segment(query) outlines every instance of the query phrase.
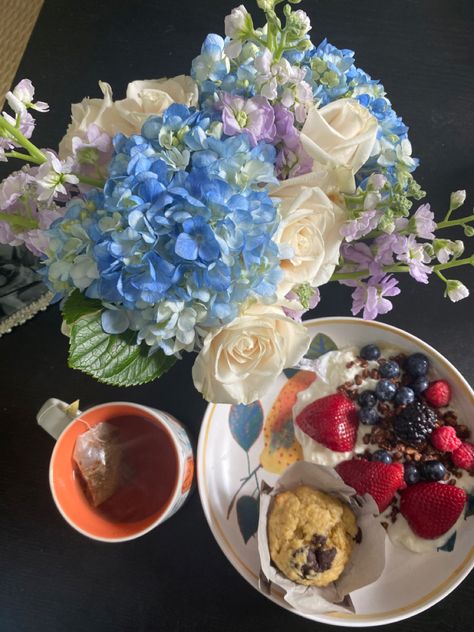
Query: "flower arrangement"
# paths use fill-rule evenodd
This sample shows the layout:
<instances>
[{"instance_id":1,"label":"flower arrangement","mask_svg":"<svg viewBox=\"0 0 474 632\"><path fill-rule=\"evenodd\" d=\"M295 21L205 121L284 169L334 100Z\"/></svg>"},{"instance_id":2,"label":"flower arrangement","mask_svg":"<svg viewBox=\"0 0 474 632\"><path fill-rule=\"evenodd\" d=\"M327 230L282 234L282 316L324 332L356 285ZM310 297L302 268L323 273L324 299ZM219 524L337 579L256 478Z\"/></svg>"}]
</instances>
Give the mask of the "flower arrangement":
<instances>
[{"instance_id":1,"label":"flower arrangement","mask_svg":"<svg viewBox=\"0 0 474 632\"><path fill-rule=\"evenodd\" d=\"M445 270L474 262L473 256L463 258L464 243L438 237L441 230L461 224L467 237L474 236L473 215L455 219L451 215L464 203L465 191L453 192L445 219L437 224L428 203L412 211L412 205L425 195L412 175L419 161L412 157L407 127L394 110L381 84L355 65L353 51L339 50L324 40L317 46L311 42L309 17L293 7L300 0L288 0L279 16L280 0L256 0L267 21L259 28L242 4L225 17L225 36L208 34L191 68L191 75L129 83L126 98L114 102L110 85L100 82L103 99L87 99L72 106L72 119L57 152L39 148L30 141L36 122L32 113L48 111L48 104L35 100L32 82L23 79L6 97L12 113L0 116L0 161L19 159L27 164L0 183L0 243L23 244L41 259L45 281L61 302L65 327L70 338L69 364L109 384L130 385L157 379L184 351L197 351L193 372L194 383L208 400L244 404L259 398L283 369L298 364L311 342L300 317L319 303L319 287L332 280L352 287L353 312L371 320L393 308L390 298L399 294L397 273L407 273L422 284L435 275L445 284L445 293L453 302L468 296L468 289L458 281L446 278Z\"/></svg>"}]
</instances>

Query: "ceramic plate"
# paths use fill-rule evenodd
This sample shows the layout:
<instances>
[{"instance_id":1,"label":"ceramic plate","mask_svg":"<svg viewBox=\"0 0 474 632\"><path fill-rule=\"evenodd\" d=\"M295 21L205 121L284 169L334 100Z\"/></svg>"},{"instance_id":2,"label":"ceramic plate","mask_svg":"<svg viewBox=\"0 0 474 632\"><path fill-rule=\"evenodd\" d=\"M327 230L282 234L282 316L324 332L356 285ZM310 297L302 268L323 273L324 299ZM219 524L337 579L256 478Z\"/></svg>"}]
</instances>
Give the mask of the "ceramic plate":
<instances>
[{"instance_id":1,"label":"ceramic plate","mask_svg":"<svg viewBox=\"0 0 474 632\"><path fill-rule=\"evenodd\" d=\"M207 409L201 429L198 450L198 482L201 499L210 528L227 558L247 581L258 590L259 565L255 532L258 520L258 489L263 480L271 485L288 464L301 457L301 449L294 439L291 418L291 409L297 393L315 378L312 373L288 371L288 375L281 375L265 398L248 406L210 405ZM469 518L443 548L431 553L419 555L393 545L386 539L386 567L381 577L374 583L351 594L357 614L326 614L306 617L314 620L335 625L358 627L385 624L407 618L426 609L443 598L463 580L474 565L474 518ZM422 351L429 357L438 376L448 379L453 389L453 405L460 419L474 431L474 393L459 373L446 359L427 344L403 331L381 323L364 321L353 318L328 318L308 321L307 325L314 336L309 355L315 357L329 350L350 345L362 346L370 342L393 345L409 352ZM269 598L281 606L299 614L285 601L279 588L273 587ZM474 504L471 496L466 515L474 514Z\"/></svg>"}]
</instances>

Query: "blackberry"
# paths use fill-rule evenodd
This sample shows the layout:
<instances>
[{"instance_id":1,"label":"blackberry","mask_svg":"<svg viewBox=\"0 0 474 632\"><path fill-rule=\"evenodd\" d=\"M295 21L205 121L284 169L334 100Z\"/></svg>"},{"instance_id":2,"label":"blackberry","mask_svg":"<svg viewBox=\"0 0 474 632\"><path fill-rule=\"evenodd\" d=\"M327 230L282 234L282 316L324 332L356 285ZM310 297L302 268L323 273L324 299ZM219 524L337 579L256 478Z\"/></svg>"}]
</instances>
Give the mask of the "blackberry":
<instances>
[{"instance_id":1,"label":"blackberry","mask_svg":"<svg viewBox=\"0 0 474 632\"><path fill-rule=\"evenodd\" d=\"M420 401L415 401L406 406L395 418L393 422L393 429L398 438L407 444L416 445L426 440L435 428L436 418L435 412Z\"/></svg>"}]
</instances>

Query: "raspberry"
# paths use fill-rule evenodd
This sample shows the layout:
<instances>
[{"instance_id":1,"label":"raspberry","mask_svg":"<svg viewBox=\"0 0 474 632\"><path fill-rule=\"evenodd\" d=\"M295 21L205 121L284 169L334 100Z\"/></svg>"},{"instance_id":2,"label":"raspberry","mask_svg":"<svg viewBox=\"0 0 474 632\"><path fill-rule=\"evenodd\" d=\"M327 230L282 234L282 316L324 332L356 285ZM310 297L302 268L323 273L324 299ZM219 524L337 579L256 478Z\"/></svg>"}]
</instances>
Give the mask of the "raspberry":
<instances>
[{"instance_id":1,"label":"raspberry","mask_svg":"<svg viewBox=\"0 0 474 632\"><path fill-rule=\"evenodd\" d=\"M467 442L462 442L461 446L455 450L452 454L452 459L453 463L456 467L461 468L467 470L474 470L474 444Z\"/></svg>"},{"instance_id":2,"label":"raspberry","mask_svg":"<svg viewBox=\"0 0 474 632\"><path fill-rule=\"evenodd\" d=\"M451 390L450 386L448 382L444 380L436 380L438 381L431 382L428 387L424 392L424 396L427 402L431 405L437 408L446 406L449 404L451 397Z\"/></svg>"},{"instance_id":3,"label":"raspberry","mask_svg":"<svg viewBox=\"0 0 474 632\"><path fill-rule=\"evenodd\" d=\"M431 443L436 449L445 452L452 452L461 446L461 440L457 437L455 429L450 426L443 426L435 429L431 435Z\"/></svg>"}]
</instances>

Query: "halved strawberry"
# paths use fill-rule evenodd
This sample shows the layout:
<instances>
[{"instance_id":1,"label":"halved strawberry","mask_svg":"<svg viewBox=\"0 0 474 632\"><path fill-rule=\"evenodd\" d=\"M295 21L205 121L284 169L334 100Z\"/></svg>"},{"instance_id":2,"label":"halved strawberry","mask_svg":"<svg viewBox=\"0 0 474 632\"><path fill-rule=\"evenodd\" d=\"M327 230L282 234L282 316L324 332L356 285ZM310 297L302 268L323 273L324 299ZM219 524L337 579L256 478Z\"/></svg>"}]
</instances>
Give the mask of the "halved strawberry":
<instances>
[{"instance_id":1,"label":"halved strawberry","mask_svg":"<svg viewBox=\"0 0 474 632\"><path fill-rule=\"evenodd\" d=\"M464 508L467 496L465 489L437 482L422 482L410 486L401 493L400 510L415 534L422 538L429 539L436 539L445 533L455 524Z\"/></svg>"},{"instance_id":2,"label":"halved strawberry","mask_svg":"<svg viewBox=\"0 0 474 632\"><path fill-rule=\"evenodd\" d=\"M353 450L356 441L358 425L357 408L351 400L338 392L319 399L306 406L296 418L296 423L300 429L316 441L336 452L344 452Z\"/></svg>"},{"instance_id":3,"label":"halved strawberry","mask_svg":"<svg viewBox=\"0 0 474 632\"><path fill-rule=\"evenodd\" d=\"M368 461L364 459L354 459L338 464L335 468L346 484L354 488L358 494L362 495L366 493L370 494L374 499L381 513L387 508L394 496L397 490L405 486L403 466L398 463L386 464L379 461Z\"/></svg>"}]
</instances>

